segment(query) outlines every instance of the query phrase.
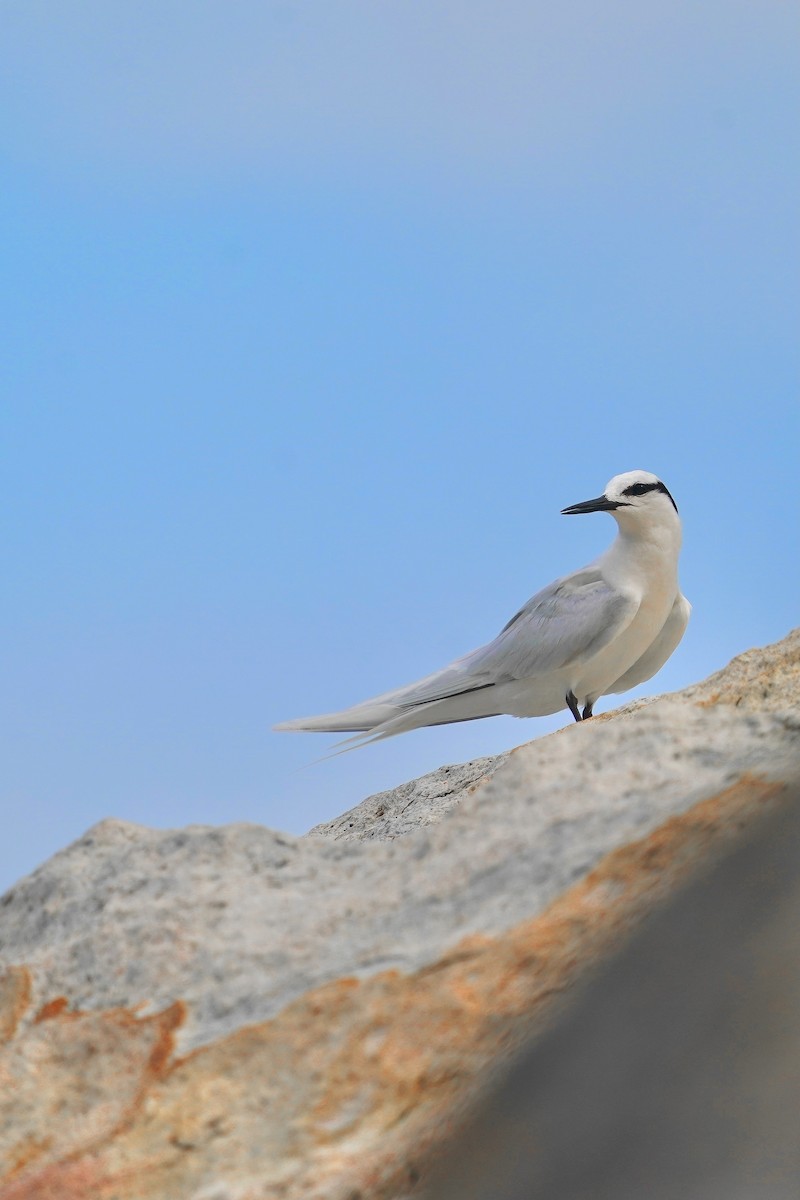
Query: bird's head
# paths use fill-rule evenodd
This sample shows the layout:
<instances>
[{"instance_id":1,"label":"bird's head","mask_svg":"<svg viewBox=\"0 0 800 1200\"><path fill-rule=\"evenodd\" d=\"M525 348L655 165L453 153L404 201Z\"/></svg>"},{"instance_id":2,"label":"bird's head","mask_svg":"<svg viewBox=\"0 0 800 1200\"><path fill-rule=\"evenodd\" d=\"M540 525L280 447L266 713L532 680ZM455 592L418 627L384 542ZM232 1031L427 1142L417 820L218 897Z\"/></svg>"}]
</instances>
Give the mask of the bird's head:
<instances>
[{"instance_id":1,"label":"bird's head","mask_svg":"<svg viewBox=\"0 0 800 1200\"><path fill-rule=\"evenodd\" d=\"M606 510L613 515L622 529L632 533L660 526L680 527L677 506L665 484L655 475L647 471L637 470L615 476L609 481L602 495L594 499L570 506L562 510L563 515L573 515Z\"/></svg>"}]
</instances>

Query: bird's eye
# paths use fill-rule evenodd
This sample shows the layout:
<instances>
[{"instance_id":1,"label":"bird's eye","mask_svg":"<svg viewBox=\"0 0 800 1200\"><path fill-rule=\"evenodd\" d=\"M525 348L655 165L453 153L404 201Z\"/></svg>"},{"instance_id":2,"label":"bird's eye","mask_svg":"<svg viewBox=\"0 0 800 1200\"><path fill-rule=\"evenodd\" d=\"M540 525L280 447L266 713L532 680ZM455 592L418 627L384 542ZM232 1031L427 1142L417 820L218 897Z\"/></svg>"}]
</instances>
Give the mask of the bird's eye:
<instances>
[{"instance_id":1,"label":"bird's eye","mask_svg":"<svg viewBox=\"0 0 800 1200\"><path fill-rule=\"evenodd\" d=\"M630 485L624 489L622 494L628 496L640 496L653 491L657 491L662 493L668 498L676 512L678 511L674 500L667 488L661 481L652 483L638 482Z\"/></svg>"}]
</instances>

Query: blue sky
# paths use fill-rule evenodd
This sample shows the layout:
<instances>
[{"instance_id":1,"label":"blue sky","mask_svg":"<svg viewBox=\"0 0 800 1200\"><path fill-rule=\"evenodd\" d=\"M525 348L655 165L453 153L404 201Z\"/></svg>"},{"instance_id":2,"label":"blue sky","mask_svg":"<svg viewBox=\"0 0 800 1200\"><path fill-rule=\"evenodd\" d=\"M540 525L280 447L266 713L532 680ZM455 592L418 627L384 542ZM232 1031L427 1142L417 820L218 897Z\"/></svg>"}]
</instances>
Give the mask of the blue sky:
<instances>
[{"instance_id":1,"label":"blue sky","mask_svg":"<svg viewBox=\"0 0 800 1200\"><path fill-rule=\"evenodd\" d=\"M787 3L568 3L551 12L526 3L29 3L5 4L0 74L2 404L0 458L4 534L1 889L106 815L158 826L252 820L298 833L383 789L443 764L502 750L564 722L500 719L420 732L310 767L334 739L272 734L274 720L341 707L419 676L488 639L538 586L598 554L614 533L610 518L563 519L560 508L598 493L613 473L641 467L661 474L677 499L686 528L681 582L695 609L684 644L646 692L680 687L798 624L798 44L797 15Z\"/></svg>"}]
</instances>

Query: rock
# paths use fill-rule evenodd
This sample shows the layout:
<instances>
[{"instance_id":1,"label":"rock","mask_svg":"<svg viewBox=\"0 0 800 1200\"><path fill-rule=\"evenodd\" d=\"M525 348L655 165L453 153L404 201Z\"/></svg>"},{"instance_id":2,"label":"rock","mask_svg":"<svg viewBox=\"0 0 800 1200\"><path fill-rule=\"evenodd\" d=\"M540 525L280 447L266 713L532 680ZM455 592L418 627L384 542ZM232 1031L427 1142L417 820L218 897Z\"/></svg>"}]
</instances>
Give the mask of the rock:
<instances>
[{"instance_id":1,"label":"rock","mask_svg":"<svg viewBox=\"0 0 800 1200\"><path fill-rule=\"evenodd\" d=\"M800 1194L800 838L800 791L795 791L790 812L768 822L714 870L673 900L583 992L578 1001L486 1097L436 1169L425 1195L431 1200L529 1200L534 1195L553 1200L668 1200L689 1195L694 1200L795 1200Z\"/></svg>"},{"instance_id":2,"label":"rock","mask_svg":"<svg viewBox=\"0 0 800 1200\"><path fill-rule=\"evenodd\" d=\"M471 771L456 776L461 800L440 775L407 787L406 798L374 798L352 823L361 840L333 836L294 838L251 824L161 832L117 821L104 821L16 886L0 902L0 949L7 970L0 984L0 1077L8 1081L0 1100L0 1200L221 1199L399 1197L412 1187L429 1150L456 1122L498 1064L557 1016L571 990L698 866L705 864L766 812L781 807L800 760L796 678L787 664L800 643L797 633L743 669L734 662L735 684L716 678L716 692L744 698L714 704L706 693L662 699L564 730L516 750L474 791Z\"/></svg>"},{"instance_id":3,"label":"rock","mask_svg":"<svg viewBox=\"0 0 800 1200\"><path fill-rule=\"evenodd\" d=\"M498 755L475 760L461 766L447 766L402 786L370 797L335 820L315 826L308 834L351 840L388 840L439 819L493 774L515 750ZM727 667L672 697L690 703L708 705L726 704L752 711L790 711L797 706L800 695L800 628L780 642L763 648L756 648L734 658ZM593 717L595 721L626 720L641 709L667 697L640 698L611 712Z\"/></svg>"},{"instance_id":4,"label":"rock","mask_svg":"<svg viewBox=\"0 0 800 1200\"><path fill-rule=\"evenodd\" d=\"M307 836L322 835L341 840L389 840L438 821L476 788L477 784L489 778L509 756L509 753L476 759L464 764L445 766L399 787L370 796L359 805L331 821L313 827Z\"/></svg>"},{"instance_id":5,"label":"rock","mask_svg":"<svg viewBox=\"0 0 800 1200\"><path fill-rule=\"evenodd\" d=\"M705 680L688 688L680 694L687 702L709 705L724 704L751 711L796 711L800 694L800 627L781 641L762 648L754 648L734 658L728 666L712 675Z\"/></svg>"}]
</instances>

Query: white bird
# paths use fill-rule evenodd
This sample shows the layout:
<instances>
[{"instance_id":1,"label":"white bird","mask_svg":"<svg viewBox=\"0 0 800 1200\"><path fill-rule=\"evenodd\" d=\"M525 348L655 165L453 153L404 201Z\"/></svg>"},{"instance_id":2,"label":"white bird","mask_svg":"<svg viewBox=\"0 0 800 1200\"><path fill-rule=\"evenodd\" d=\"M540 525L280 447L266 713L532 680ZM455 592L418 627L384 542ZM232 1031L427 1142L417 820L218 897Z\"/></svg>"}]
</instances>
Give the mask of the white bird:
<instances>
[{"instance_id":1,"label":"white bird","mask_svg":"<svg viewBox=\"0 0 800 1200\"><path fill-rule=\"evenodd\" d=\"M663 482L647 471L633 471L613 477L600 497L562 509L564 515L609 511L619 525L613 544L592 564L560 578L533 596L493 641L419 681L333 714L296 719L274 727L279 730L359 733L351 741L363 744L417 728L507 714L522 717L542 716L568 707L576 721L588 719L599 696L625 691L651 678L674 652L687 627L691 606L678 587L678 560L683 532L676 504Z\"/></svg>"}]
</instances>

